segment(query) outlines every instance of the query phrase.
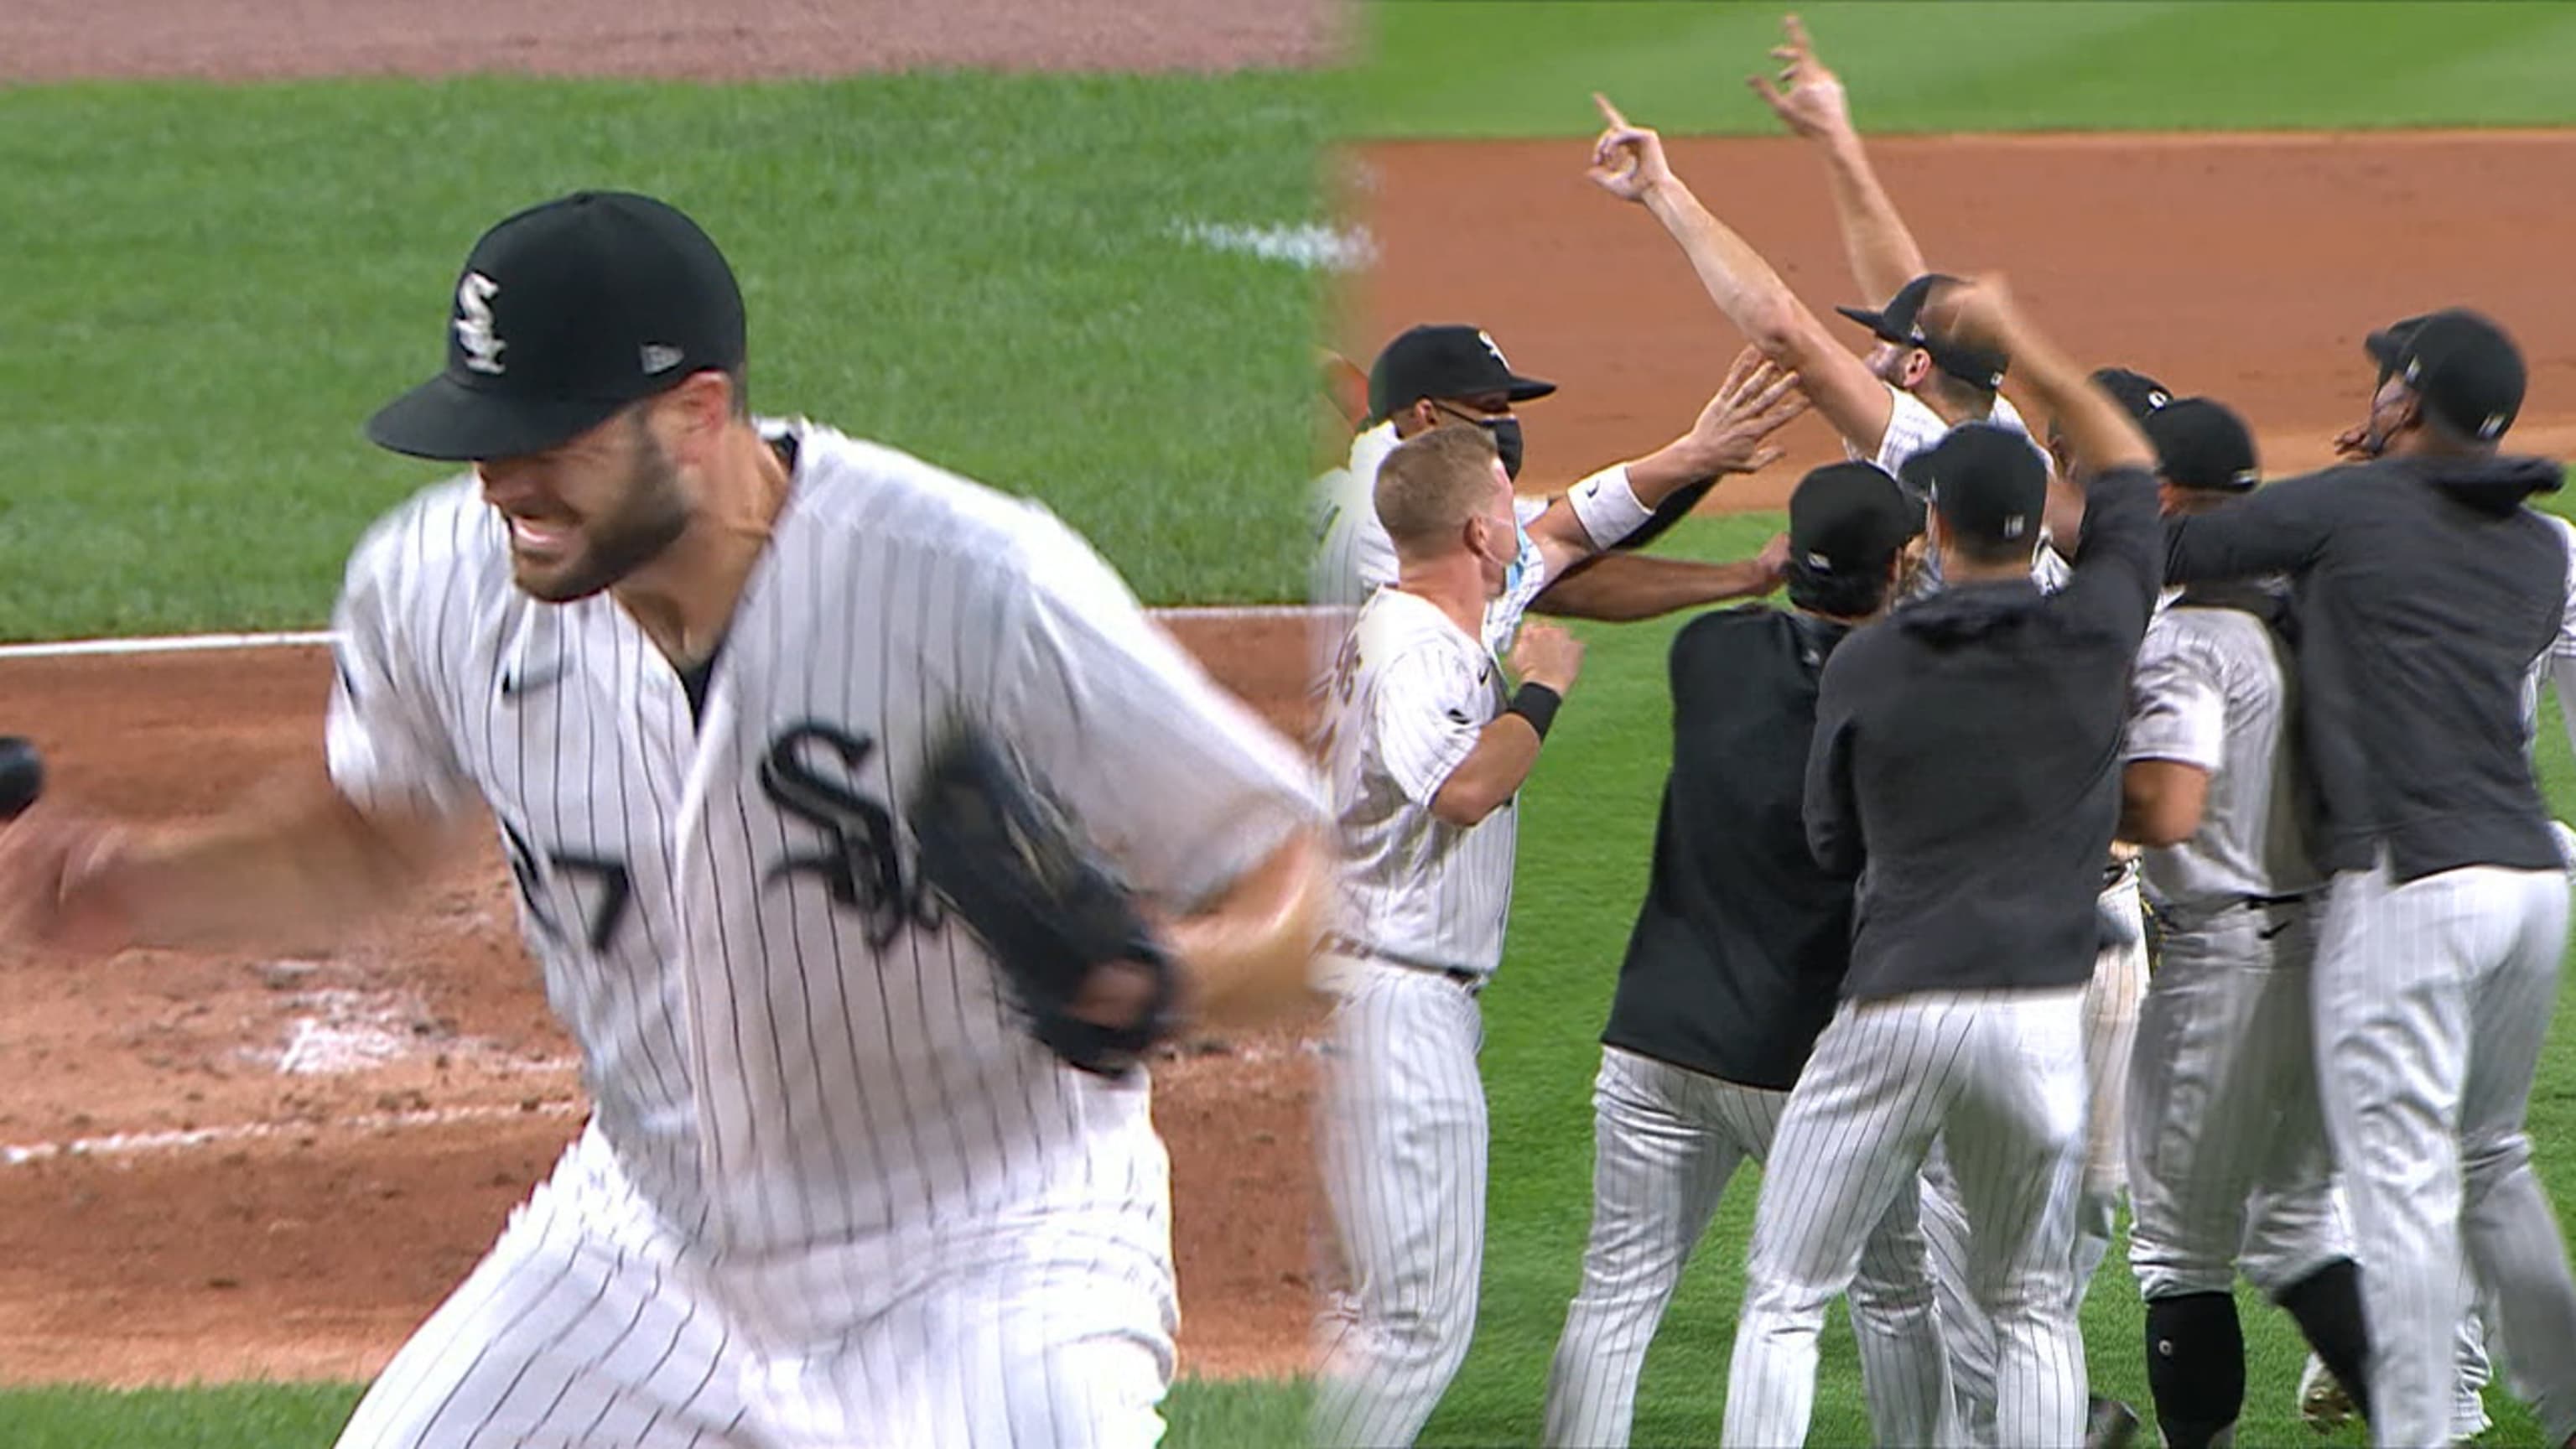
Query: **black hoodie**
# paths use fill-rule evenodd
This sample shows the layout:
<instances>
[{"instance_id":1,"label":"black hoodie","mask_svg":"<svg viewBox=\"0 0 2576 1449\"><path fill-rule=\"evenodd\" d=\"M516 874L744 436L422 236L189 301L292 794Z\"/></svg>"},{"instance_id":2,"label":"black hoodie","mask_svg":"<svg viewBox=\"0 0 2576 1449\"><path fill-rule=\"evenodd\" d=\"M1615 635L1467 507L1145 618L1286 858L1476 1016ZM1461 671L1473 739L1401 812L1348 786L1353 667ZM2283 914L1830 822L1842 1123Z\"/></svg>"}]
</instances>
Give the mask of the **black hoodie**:
<instances>
[{"instance_id":1,"label":"black hoodie","mask_svg":"<svg viewBox=\"0 0 2576 1449\"><path fill-rule=\"evenodd\" d=\"M2099 943L2096 910L2104 860L2116 826L2127 680L2152 612L2160 578L2155 480L2140 470L2117 470L2092 482L2070 582L2052 596L2027 581L1954 585L1855 633L1830 657L1823 676L1804 795L1808 842L1825 869L1859 876L1846 998L1869 999L1911 992L2077 986L2091 979Z\"/></svg>"},{"instance_id":2,"label":"black hoodie","mask_svg":"<svg viewBox=\"0 0 2576 1449\"><path fill-rule=\"evenodd\" d=\"M2562 486L2560 464L2533 458L2446 459L2408 456L2343 467L2269 484L2238 505L2167 522L2166 570L2174 584L2286 572L2294 585L2303 739L2324 811L2319 864L2329 872L2370 868L2384 847L2397 882L2471 865L2559 870L2561 861L2528 753L2522 693L2533 666L2564 626L2569 595L2569 550L2561 527L2525 506L2527 498Z\"/></svg>"}]
</instances>

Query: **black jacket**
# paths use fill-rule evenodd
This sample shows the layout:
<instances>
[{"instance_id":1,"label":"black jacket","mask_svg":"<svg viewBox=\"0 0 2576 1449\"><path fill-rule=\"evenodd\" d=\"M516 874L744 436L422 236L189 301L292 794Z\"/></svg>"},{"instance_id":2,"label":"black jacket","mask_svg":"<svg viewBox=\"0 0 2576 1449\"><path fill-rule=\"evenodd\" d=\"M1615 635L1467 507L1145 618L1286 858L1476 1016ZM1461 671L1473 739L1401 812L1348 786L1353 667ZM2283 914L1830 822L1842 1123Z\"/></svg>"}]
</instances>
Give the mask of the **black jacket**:
<instances>
[{"instance_id":1,"label":"black jacket","mask_svg":"<svg viewBox=\"0 0 2576 1449\"><path fill-rule=\"evenodd\" d=\"M1826 666L1806 784L1806 827L1813 854L1826 868L1858 876L1855 936L1844 996L1861 1000L1918 991L2069 987L2090 979L2099 942L2095 906L2117 817L2127 680L2160 587L2155 481L2141 470L2117 470L2092 483L2071 582L2051 597L2026 581L1953 586L1853 635Z\"/></svg>"},{"instance_id":2,"label":"black jacket","mask_svg":"<svg viewBox=\"0 0 2576 1449\"><path fill-rule=\"evenodd\" d=\"M2167 523L2166 569L2174 583L2287 572L2294 587L2303 741L2323 811L2319 864L2329 871L2368 869L2384 847L2398 882L2465 866L2554 869L2562 864L2529 757L2523 703L2525 680L2565 623L2569 552L2560 527L2524 506L2527 498L2562 486L2561 466L2548 460L2393 458L2283 480L2230 507Z\"/></svg>"},{"instance_id":3,"label":"black jacket","mask_svg":"<svg viewBox=\"0 0 2576 1449\"><path fill-rule=\"evenodd\" d=\"M1833 1011L1849 959L1853 889L1850 880L1821 870L1807 851L1801 799L1821 671L1849 630L1822 620L1754 605L1705 613L1680 630L1670 651L1673 754L1655 840L1649 885L1630 938L1603 1041L1611 1045L1741 1084L1780 1090L1792 1087Z\"/></svg>"}]
</instances>

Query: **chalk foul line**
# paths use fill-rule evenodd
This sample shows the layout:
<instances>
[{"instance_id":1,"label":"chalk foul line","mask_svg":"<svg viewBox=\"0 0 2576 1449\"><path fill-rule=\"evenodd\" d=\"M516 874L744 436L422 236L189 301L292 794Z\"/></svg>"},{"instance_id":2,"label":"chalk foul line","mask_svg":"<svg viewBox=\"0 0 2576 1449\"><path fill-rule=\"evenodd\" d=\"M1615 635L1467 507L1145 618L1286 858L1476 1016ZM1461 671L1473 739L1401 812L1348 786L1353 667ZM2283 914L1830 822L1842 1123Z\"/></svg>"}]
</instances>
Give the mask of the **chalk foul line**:
<instances>
[{"instance_id":1,"label":"chalk foul line","mask_svg":"<svg viewBox=\"0 0 2576 1449\"><path fill-rule=\"evenodd\" d=\"M314 1122L293 1120L231 1124L204 1128L109 1134L50 1142L0 1145L0 1167L16 1167L66 1158L109 1158L169 1153L234 1143L312 1137L326 1133L357 1134L533 1117L570 1117L587 1109L579 1102L540 1102L518 1104L422 1109L401 1112L364 1114Z\"/></svg>"}]
</instances>

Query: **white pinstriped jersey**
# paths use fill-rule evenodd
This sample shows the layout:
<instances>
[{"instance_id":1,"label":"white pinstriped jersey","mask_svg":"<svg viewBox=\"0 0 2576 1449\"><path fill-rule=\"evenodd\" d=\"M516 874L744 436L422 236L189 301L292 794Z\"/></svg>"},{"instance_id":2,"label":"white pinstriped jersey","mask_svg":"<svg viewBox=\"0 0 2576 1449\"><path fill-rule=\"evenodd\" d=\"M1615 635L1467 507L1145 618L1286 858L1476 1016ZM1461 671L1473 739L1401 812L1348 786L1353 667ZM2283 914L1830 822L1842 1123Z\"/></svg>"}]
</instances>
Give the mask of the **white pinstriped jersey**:
<instances>
[{"instance_id":1,"label":"white pinstriped jersey","mask_svg":"<svg viewBox=\"0 0 2576 1449\"><path fill-rule=\"evenodd\" d=\"M2132 678L2122 761L2171 760L2209 773L2202 823L2190 840L2141 852L2141 869L2154 901L2185 919L2234 904L2247 896L2293 896L2321 886L2297 797L2297 737L2292 724L2296 685L2285 647L2263 621L2240 609L2183 605L2163 608L2149 625Z\"/></svg>"},{"instance_id":2,"label":"white pinstriped jersey","mask_svg":"<svg viewBox=\"0 0 2576 1449\"><path fill-rule=\"evenodd\" d=\"M1872 461L1891 474L1897 473L1905 461L1933 446L1954 427L1915 395L1887 384L1893 403L1889 421L1875 454L1866 453L1845 439L1846 454L1856 461ZM2009 399L1998 394L1988 421L2029 436L2029 428Z\"/></svg>"},{"instance_id":3,"label":"white pinstriped jersey","mask_svg":"<svg viewBox=\"0 0 2576 1449\"><path fill-rule=\"evenodd\" d=\"M940 722L958 710L988 721L1144 888L1187 910L1321 814L1313 774L1293 750L1209 681L1080 538L1046 512L897 452L798 421L791 493L738 604L699 719L674 671L609 595L546 606L513 586L504 529L467 477L430 488L378 523L353 555L339 612L341 681L330 704L327 751L335 782L363 808L398 799L494 812L521 889L520 922L555 1009L579 1042L597 1122L630 1177L671 1228L728 1249L759 1251L854 1237L1029 1201L1121 1201L1164 1188L1143 1082L1111 1083L1062 1066L1008 1017L989 958L963 929L947 929L915 876L903 800Z\"/></svg>"},{"instance_id":4,"label":"white pinstriped jersey","mask_svg":"<svg viewBox=\"0 0 2576 1449\"><path fill-rule=\"evenodd\" d=\"M2562 615L2561 629L2553 645L2535 660L2525 682L2524 701L2526 744L2536 740L2541 690L2544 676L2553 677L2558 686L2562 719L2572 747L2576 749L2576 525L2556 515L2542 514L2557 528L2570 553L2567 598Z\"/></svg>"},{"instance_id":5,"label":"white pinstriped jersey","mask_svg":"<svg viewBox=\"0 0 2576 1449\"><path fill-rule=\"evenodd\" d=\"M1472 827L1439 821L1430 806L1440 787L1475 747L1480 733L1505 707L1501 670L1492 654L1425 599L1388 587L1364 604L1339 659L1325 733L1325 778L1344 850L1344 934L1372 948L1422 964L1490 973L1500 961L1512 890L1516 847L1516 801L1507 802Z\"/></svg>"},{"instance_id":6,"label":"white pinstriped jersey","mask_svg":"<svg viewBox=\"0 0 2576 1449\"><path fill-rule=\"evenodd\" d=\"M1346 466L1323 475L1317 482L1314 519L1318 549L1310 573L1310 601L1341 613L1329 635L1336 647L1355 614L1377 589L1396 582L1398 564L1393 544L1375 510L1374 489L1378 467L1398 444L1392 421L1358 433ZM1543 557L1534 543L1523 537L1519 555L1520 575L1512 588L1487 606L1484 643L1497 655L1507 652L1522 616L1546 583ZM1515 513L1524 527L1545 511L1547 500L1515 496Z\"/></svg>"},{"instance_id":7,"label":"white pinstriped jersey","mask_svg":"<svg viewBox=\"0 0 2576 1449\"><path fill-rule=\"evenodd\" d=\"M1893 398L1890 418L1875 453L1866 453L1847 439L1843 442L1847 456L1854 460L1873 462L1892 475L1897 474L1907 460L1933 446L1954 427L1913 394L1884 383ZM2054 592L2071 579L2070 565L2052 546L2042 546L2034 560L2033 577L2044 592ZM2029 435L2028 427L2010 400L1998 394L1988 421ZM1924 597L1941 584L1938 556L1927 556L1913 597ZM2045 449L2034 439L2033 448L2046 458Z\"/></svg>"}]
</instances>

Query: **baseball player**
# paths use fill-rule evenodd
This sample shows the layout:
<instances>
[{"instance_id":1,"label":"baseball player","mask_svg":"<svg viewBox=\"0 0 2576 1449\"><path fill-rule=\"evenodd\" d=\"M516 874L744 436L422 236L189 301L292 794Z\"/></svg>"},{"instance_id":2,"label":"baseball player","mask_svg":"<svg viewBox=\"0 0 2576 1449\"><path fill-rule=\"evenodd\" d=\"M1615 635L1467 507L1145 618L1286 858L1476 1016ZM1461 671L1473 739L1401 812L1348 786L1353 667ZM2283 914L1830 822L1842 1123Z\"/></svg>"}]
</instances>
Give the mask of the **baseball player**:
<instances>
[{"instance_id":1,"label":"baseball player","mask_svg":"<svg viewBox=\"0 0 2576 1449\"><path fill-rule=\"evenodd\" d=\"M1706 613L1683 628L1671 647L1673 763L1665 788L1649 884L1621 967L1596 1085L1594 1196L1590 1245L1550 1373L1544 1443L1616 1447L1628 1443L1638 1374L1664 1308L1739 1162L1768 1159L1775 1127L1815 1039L1831 1015L1848 960L1853 886L1812 863L1802 823L1802 796L1820 669L1851 631L1883 615L1894 598L1907 542L1921 532L1921 509L1883 469L1843 462L1809 472L1790 497L1789 611L1755 605ZM1863 1246L1850 1297L1876 1442L1895 1445L1953 1444L1960 1438L1912 1194L1897 1194Z\"/></svg>"},{"instance_id":2,"label":"baseball player","mask_svg":"<svg viewBox=\"0 0 2576 1449\"><path fill-rule=\"evenodd\" d=\"M33 813L0 836L0 934L90 947L255 939L386 900L489 810L516 877L524 936L581 1055L594 1116L478 1267L389 1363L346 1426L343 1445L1145 1445L1157 1441L1175 1324L1166 1163L1141 1075L1090 1075L1060 1062L1011 1020L986 951L924 895L911 856L906 785L947 716L975 716L1055 786L1169 921L1161 933L1206 1011L1300 993L1331 882L1313 779L1296 751L1207 681L1079 538L1037 507L812 422L759 422L745 409L743 301L728 263L696 223L649 197L585 191L509 216L477 241L453 290L445 370L375 414L368 434L390 450L474 465L381 519L354 552L339 606L326 783L288 805L153 835ZM1108 1022L1133 1011L1132 980L1096 975L1083 1007Z\"/></svg>"},{"instance_id":3,"label":"baseball player","mask_svg":"<svg viewBox=\"0 0 2576 1449\"><path fill-rule=\"evenodd\" d=\"M1325 1178L1340 1259L1321 1319L1325 1390L1318 1403L1318 1434L1327 1443L1409 1443L1455 1375L1472 1331L1480 1269L1487 1133L1475 1057L1481 1034L1472 996L1499 965L1516 839L1512 802L1545 729L1579 649L1551 630L1518 661L1520 722L1504 719L1493 640L1519 630L1518 615L1493 603L1510 597L1521 558L1554 575L1628 536L1664 499L1616 475L1588 480L1507 537L1499 532L1511 484L1489 430L1454 424L1409 438L1377 465L1371 512L1396 548L1397 580L1364 603L1337 661L1326 709L1327 784L1341 823L1349 917L1326 960L1328 990L1338 997L1325 1124ZM1751 451L1801 409L1792 377L1746 351L1708 412L1711 433ZM1421 592L1465 608L1468 585L1487 572L1472 658L1409 596ZM1452 520L1489 480L1503 489L1497 508ZM1406 586L1408 530L1420 581Z\"/></svg>"},{"instance_id":4,"label":"baseball player","mask_svg":"<svg viewBox=\"0 0 2576 1449\"><path fill-rule=\"evenodd\" d=\"M1968 1280L1998 1337L1997 1434L2008 1445L2075 1445L2086 1433L2085 1365L2070 1277L2083 1110L2082 999L2095 954L2096 872L2115 825L2122 688L2157 592L2151 451L2131 419L1986 285L1933 294L1941 332L2021 358L2035 394L2060 414L2087 482L2089 522L2067 586L2044 594L2028 575L2047 494L2047 470L2024 436L1991 424L1963 426L1911 462L1949 586L1846 641L1824 670L1804 800L1808 839L1820 865L1859 879L1845 998L1816 1046L1781 1118L1758 1206L1726 1408L1725 1443L1770 1446L1804 1442L1812 1404L1817 1337L1828 1301L1852 1281L1865 1233L1897 1196L1912 1193L1935 1136L1944 1138L1970 1220Z\"/></svg>"},{"instance_id":5,"label":"baseball player","mask_svg":"<svg viewBox=\"0 0 2576 1449\"><path fill-rule=\"evenodd\" d=\"M2080 1303L2109 1249L2126 1183L2121 1137L2128 1066L2147 974L2144 916L2134 852L2116 851L2106 859L2097 910L2103 927L2095 974L2087 989L2085 1043L2088 1096L2085 1162L2079 1201L2074 1288ZM1925 264L1921 249L1876 173L1849 112L1848 94L1839 76L1821 62L1801 20L1785 19L1785 42L1772 53L1782 66L1777 78L1756 75L1747 82L1793 133L1818 144L1826 159L1828 178L1854 279L1868 293L1898 296L1890 311L1918 302ZM1927 1165L1924 1219L1953 1357L1953 1372L1976 1443L1992 1444L1995 1339L1963 1281L1965 1216L1944 1150L1937 1146ZM2051 423L2051 498L2034 572L2044 590L2056 587L2066 578L2066 559L2052 541L2080 537L2082 498L2069 482L2072 466L2059 429ZM2103 369L2093 377L2141 419L2165 402L2166 394L2153 380L2120 369ZM2134 1429L2134 1412L2113 1400L2094 1402L2095 1438L2108 1441ZM1929 411L1899 407L1917 437L1939 435ZM1883 340L1891 334L1884 317L1845 310L1847 315L1875 323ZM1927 569L1918 592L1939 587L1937 568ZM1943 389L1923 389L1935 401Z\"/></svg>"},{"instance_id":6,"label":"baseball player","mask_svg":"<svg viewBox=\"0 0 2576 1449\"><path fill-rule=\"evenodd\" d=\"M2560 643L2576 606L2566 534L2525 502L2562 484L2557 463L2498 452L2523 398L2525 375L2518 349L2488 318L2457 308L2403 321L2367 339L2381 375L2355 449L2369 461L2271 485L2235 507L2170 521L2166 572L2180 584L2287 573L2296 591L2301 740L2315 771L2325 822L2316 853L2329 881L2313 972L2314 1024L2327 1129L2353 1218L2371 1341L2366 1397L2375 1444L2445 1443L2454 1413L2455 1331L2468 1304L2467 1269L2492 1286L2515 1381L2554 1444L2576 1440L2576 1288L2552 1210L2531 1168L2523 1114L2555 996L2569 913L2569 879L2528 761L2530 676Z\"/></svg>"},{"instance_id":7,"label":"baseball player","mask_svg":"<svg viewBox=\"0 0 2576 1449\"><path fill-rule=\"evenodd\" d=\"M2126 1124L2133 1212L2130 1256L2146 1305L2147 1366L2162 1441L2172 1449L2231 1444L2246 1385L2243 1343L2233 1292L2237 1270L2292 1314L2321 1357L2349 1382L2359 1382L2366 1343L2351 1238L2331 1195L2332 1166L2318 1100L2309 1016L2309 973L2321 885L2308 843L2309 806L2296 749L2283 591L2258 583L2181 590L2151 624L2131 683L2124 772L2123 838L2139 841L2162 932L2161 960L2142 1009ZM2202 398L2160 405L2143 424L2158 453L2164 512L2196 515L2233 505L2259 480L2251 433L2230 409Z\"/></svg>"},{"instance_id":8,"label":"baseball player","mask_svg":"<svg viewBox=\"0 0 2576 1449\"><path fill-rule=\"evenodd\" d=\"M1399 442L1447 422L1471 423L1492 433L1509 476L1519 477L1523 442L1516 405L1553 394L1557 384L1517 373L1485 330L1458 324L1425 324L1408 329L1383 348L1368 374L1368 412L1345 465L1322 476L1316 490L1316 535L1311 597L1327 614L1319 637L1325 678L1357 608L1397 575L1394 548L1373 510L1372 491L1378 464ZM1610 621L1640 619L1722 600L1760 595L1778 587L1778 559L1717 562L1653 557L1607 546L1549 568L1534 545L1525 543L1490 614L1486 641L1498 653L1510 648L1509 626L1527 612ZM1744 419L1726 410L1722 394L1705 407L1689 432L1654 452L1598 471L1575 484L1576 490L1658 500L1617 542L1632 545L1689 509L1721 476L1757 471L1780 457L1780 449L1741 429ZM1515 513L1525 530L1548 508L1548 498L1515 495ZM1804 407L1792 396L1783 408Z\"/></svg>"}]
</instances>

